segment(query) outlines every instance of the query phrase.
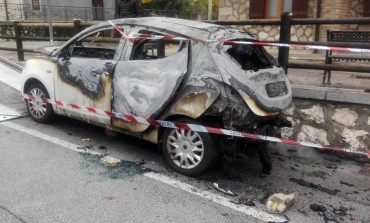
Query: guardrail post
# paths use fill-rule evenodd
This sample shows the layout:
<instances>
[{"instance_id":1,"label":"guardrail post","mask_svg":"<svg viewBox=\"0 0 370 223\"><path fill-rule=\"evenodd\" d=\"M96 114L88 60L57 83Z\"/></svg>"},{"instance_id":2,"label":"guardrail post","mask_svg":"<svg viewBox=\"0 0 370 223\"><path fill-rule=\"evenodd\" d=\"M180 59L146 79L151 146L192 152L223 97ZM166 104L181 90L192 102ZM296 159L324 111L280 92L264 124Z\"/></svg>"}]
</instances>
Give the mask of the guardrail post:
<instances>
[{"instance_id":1,"label":"guardrail post","mask_svg":"<svg viewBox=\"0 0 370 223\"><path fill-rule=\"evenodd\" d=\"M291 28L290 19L290 15L288 12L284 12L281 16L280 35L280 43L288 43L290 42ZM278 61L287 74L288 71L288 67L289 55L289 47L279 47Z\"/></svg>"},{"instance_id":2,"label":"guardrail post","mask_svg":"<svg viewBox=\"0 0 370 223\"><path fill-rule=\"evenodd\" d=\"M9 21L9 17L8 4L6 0L4 0L5 13L6 17L6 21Z\"/></svg>"},{"instance_id":3,"label":"guardrail post","mask_svg":"<svg viewBox=\"0 0 370 223\"><path fill-rule=\"evenodd\" d=\"M22 44L21 33L21 31L19 27L18 26L18 22L14 22L13 24L14 28L14 32L15 36L16 45L18 57L18 61L24 61L23 42Z\"/></svg>"},{"instance_id":4,"label":"guardrail post","mask_svg":"<svg viewBox=\"0 0 370 223\"><path fill-rule=\"evenodd\" d=\"M73 20L74 26L74 34L76 34L80 32L80 26L79 28L81 21L76 19L77 20Z\"/></svg>"}]
</instances>

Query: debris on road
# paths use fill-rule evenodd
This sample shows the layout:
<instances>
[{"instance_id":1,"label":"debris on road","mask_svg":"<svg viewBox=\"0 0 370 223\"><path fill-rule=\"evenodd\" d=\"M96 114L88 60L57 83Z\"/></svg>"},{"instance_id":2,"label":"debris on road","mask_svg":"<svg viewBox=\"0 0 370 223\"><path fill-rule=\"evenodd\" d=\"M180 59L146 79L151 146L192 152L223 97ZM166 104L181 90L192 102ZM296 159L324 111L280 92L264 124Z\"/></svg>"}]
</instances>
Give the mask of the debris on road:
<instances>
[{"instance_id":1,"label":"debris on road","mask_svg":"<svg viewBox=\"0 0 370 223\"><path fill-rule=\"evenodd\" d=\"M122 161L117 159L116 159L112 157L106 156L101 159L101 163L102 163L107 167L111 167L113 168L118 166L118 164Z\"/></svg>"},{"instance_id":2,"label":"debris on road","mask_svg":"<svg viewBox=\"0 0 370 223\"><path fill-rule=\"evenodd\" d=\"M302 186L308 187L324 192L332 195L336 195L336 194L341 191L337 189L333 190L326 188L318 184L316 184L306 181L302 179L290 178L290 181L294 182Z\"/></svg>"},{"instance_id":3,"label":"debris on road","mask_svg":"<svg viewBox=\"0 0 370 223\"><path fill-rule=\"evenodd\" d=\"M236 198L229 201L235 204L240 205L242 204L247 206L252 207L256 206L256 205L252 200L244 198L239 197L236 197Z\"/></svg>"},{"instance_id":4,"label":"debris on road","mask_svg":"<svg viewBox=\"0 0 370 223\"><path fill-rule=\"evenodd\" d=\"M103 199L108 200L110 201L114 199L112 196L108 196Z\"/></svg>"},{"instance_id":5,"label":"debris on road","mask_svg":"<svg viewBox=\"0 0 370 223\"><path fill-rule=\"evenodd\" d=\"M230 196L235 196L237 195L233 192L229 190L227 190L220 188L218 184L216 183L213 184L213 185L216 190Z\"/></svg>"},{"instance_id":6,"label":"debris on road","mask_svg":"<svg viewBox=\"0 0 370 223\"><path fill-rule=\"evenodd\" d=\"M349 187L355 187L355 185L346 181L342 180L340 180L340 183L344 185L347 185Z\"/></svg>"},{"instance_id":7,"label":"debris on road","mask_svg":"<svg viewBox=\"0 0 370 223\"><path fill-rule=\"evenodd\" d=\"M330 210L326 207L323 205L313 203L313 204L310 205L310 209L313 211L318 213L318 214L324 218L324 222L334 222L338 223L347 221L342 217L348 217L348 220L352 221L355 220L352 215L353 214L348 213L349 210L354 210L352 207L351 209L341 206L338 208L333 207L332 210ZM358 221L361 222L365 222L363 221Z\"/></svg>"},{"instance_id":8,"label":"debris on road","mask_svg":"<svg viewBox=\"0 0 370 223\"><path fill-rule=\"evenodd\" d=\"M102 145L98 147L100 148L98 149L103 150L107 150L107 147Z\"/></svg>"},{"instance_id":9,"label":"debris on road","mask_svg":"<svg viewBox=\"0 0 370 223\"><path fill-rule=\"evenodd\" d=\"M316 212L326 212L327 210L327 208L325 206L317 204L311 204L310 207L310 209Z\"/></svg>"},{"instance_id":10,"label":"debris on road","mask_svg":"<svg viewBox=\"0 0 370 223\"><path fill-rule=\"evenodd\" d=\"M267 202L266 205L267 212L273 214L281 214L285 212L285 210L292 206L295 202L298 196L298 193L296 192L288 195L281 193L274 194L269 197Z\"/></svg>"}]
</instances>

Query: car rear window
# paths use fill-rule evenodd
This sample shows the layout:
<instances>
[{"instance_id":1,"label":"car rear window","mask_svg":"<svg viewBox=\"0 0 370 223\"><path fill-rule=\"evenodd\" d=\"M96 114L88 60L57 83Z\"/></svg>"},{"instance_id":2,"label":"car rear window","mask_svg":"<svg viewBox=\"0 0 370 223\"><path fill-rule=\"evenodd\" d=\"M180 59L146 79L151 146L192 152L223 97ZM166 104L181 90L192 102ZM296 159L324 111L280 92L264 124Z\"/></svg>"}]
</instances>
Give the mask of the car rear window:
<instances>
[{"instance_id":1,"label":"car rear window","mask_svg":"<svg viewBox=\"0 0 370 223\"><path fill-rule=\"evenodd\" d=\"M241 66L243 70L249 70L258 71L259 69L263 69L270 68L274 66L279 66L278 62L267 52L263 46L250 45L244 44L234 44L225 43L223 46L224 51L237 61ZM236 41L249 41L247 40L233 40Z\"/></svg>"}]
</instances>

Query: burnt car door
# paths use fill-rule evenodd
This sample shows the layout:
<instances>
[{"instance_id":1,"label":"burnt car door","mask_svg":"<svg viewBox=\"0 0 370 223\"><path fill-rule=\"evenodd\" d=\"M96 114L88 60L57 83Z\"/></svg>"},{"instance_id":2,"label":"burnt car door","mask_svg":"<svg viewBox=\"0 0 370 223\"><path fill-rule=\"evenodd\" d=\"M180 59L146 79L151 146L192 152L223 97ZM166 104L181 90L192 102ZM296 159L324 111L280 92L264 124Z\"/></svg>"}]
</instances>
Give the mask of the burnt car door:
<instances>
[{"instance_id":1,"label":"burnt car door","mask_svg":"<svg viewBox=\"0 0 370 223\"><path fill-rule=\"evenodd\" d=\"M71 103L81 106L91 107L107 111L111 111L111 100L112 78L114 68L122 50L121 50L125 40L121 40L121 35L112 28L108 27L92 31L78 38L62 50L58 59L57 64L59 72L56 77L55 84L55 95L57 100L65 101ZM78 109L70 107L64 107L58 106L57 111L65 114L75 116L102 124L110 125L110 117L90 112L82 107Z\"/></svg>"},{"instance_id":2,"label":"burnt car door","mask_svg":"<svg viewBox=\"0 0 370 223\"><path fill-rule=\"evenodd\" d=\"M113 111L120 113L133 115L138 117L149 118L155 118L165 110L176 95L176 93L188 70L189 51L188 47L189 45L188 41L173 40L167 39L167 40L151 38L154 35L159 36L168 35L167 33L154 31L146 28L135 27L131 32L136 33L145 34L146 38L140 38L129 41L126 45L123 54L123 60L118 62L113 79ZM128 123L118 119L113 118L112 121L113 126L126 129L135 132L141 132L147 129L148 125L137 123Z\"/></svg>"}]
</instances>

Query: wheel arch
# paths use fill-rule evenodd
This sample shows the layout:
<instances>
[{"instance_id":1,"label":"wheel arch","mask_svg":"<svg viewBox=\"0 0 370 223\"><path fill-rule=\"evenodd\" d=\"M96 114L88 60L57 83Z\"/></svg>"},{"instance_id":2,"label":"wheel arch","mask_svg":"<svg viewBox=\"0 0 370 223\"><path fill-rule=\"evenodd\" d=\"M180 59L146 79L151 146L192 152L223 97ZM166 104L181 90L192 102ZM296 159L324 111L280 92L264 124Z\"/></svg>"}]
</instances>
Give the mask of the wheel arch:
<instances>
[{"instance_id":1,"label":"wheel arch","mask_svg":"<svg viewBox=\"0 0 370 223\"><path fill-rule=\"evenodd\" d=\"M38 79L34 78L31 78L29 79L24 83L22 91L23 94L26 94L28 89L31 85L35 83L39 83L44 86L47 91L48 91L48 92L50 96L50 90L46 87L47 86Z\"/></svg>"}]
</instances>

